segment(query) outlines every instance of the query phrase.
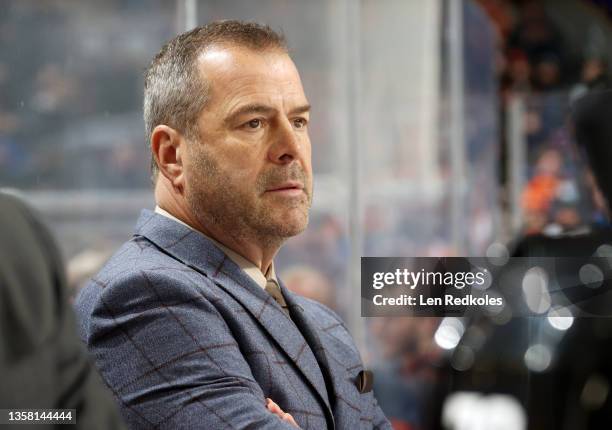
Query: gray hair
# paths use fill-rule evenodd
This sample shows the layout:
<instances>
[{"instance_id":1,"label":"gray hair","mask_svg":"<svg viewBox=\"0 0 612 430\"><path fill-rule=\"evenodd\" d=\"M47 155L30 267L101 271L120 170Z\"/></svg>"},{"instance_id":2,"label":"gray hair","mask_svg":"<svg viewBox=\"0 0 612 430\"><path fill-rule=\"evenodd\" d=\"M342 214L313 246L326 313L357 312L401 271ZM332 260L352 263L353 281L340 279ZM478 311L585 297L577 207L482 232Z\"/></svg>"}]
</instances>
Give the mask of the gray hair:
<instances>
[{"instance_id":1,"label":"gray hair","mask_svg":"<svg viewBox=\"0 0 612 430\"><path fill-rule=\"evenodd\" d=\"M215 45L246 48L257 51L263 51L273 49L287 52L286 40L282 34L274 31L268 26L255 23L230 20L212 22L204 26L200 26L177 36L165 44L153 59L145 73L144 98L144 118L147 140L150 141L153 130L157 125L165 124L179 131L192 140L198 137L196 120L208 100L211 83L205 80L198 71L196 60L199 54L206 49ZM153 183L157 179L158 169L153 155L151 161L151 171Z\"/></svg>"}]
</instances>

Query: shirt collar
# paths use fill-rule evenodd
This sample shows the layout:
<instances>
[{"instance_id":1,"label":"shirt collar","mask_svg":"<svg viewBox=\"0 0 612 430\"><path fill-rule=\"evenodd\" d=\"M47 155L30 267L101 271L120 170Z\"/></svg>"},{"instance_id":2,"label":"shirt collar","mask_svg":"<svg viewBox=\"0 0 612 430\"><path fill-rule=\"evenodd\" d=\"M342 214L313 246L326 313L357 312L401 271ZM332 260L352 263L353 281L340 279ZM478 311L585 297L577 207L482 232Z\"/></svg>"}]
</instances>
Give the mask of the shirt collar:
<instances>
[{"instance_id":1,"label":"shirt collar","mask_svg":"<svg viewBox=\"0 0 612 430\"><path fill-rule=\"evenodd\" d=\"M201 234L216 245L258 285L264 289L269 279L278 283L274 268L274 262L271 263L267 272L265 275L258 266L234 251L225 246L214 239L198 231ZM175 221L193 230L196 230L194 228L177 218L165 210L158 206L155 207L155 212L159 214Z\"/></svg>"}]
</instances>

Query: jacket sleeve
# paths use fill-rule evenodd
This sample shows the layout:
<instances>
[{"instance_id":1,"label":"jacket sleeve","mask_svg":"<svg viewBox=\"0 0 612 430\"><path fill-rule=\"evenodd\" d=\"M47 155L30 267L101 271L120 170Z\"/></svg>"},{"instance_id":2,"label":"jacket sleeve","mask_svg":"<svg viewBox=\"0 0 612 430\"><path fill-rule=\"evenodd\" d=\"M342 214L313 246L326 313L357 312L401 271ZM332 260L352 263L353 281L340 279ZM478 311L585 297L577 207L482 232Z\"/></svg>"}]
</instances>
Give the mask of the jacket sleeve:
<instances>
[{"instance_id":1,"label":"jacket sleeve","mask_svg":"<svg viewBox=\"0 0 612 430\"><path fill-rule=\"evenodd\" d=\"M117 276L107 282L93 280L83 291L77 302L79 313L88 317L82 323L82 333L102 375L118 399L124 416L132 428L191 429L296 429L266 409L264 395L229 328L213 304L215 300L203 295L201 289L208 286L195 285L179 272L160 269L151 269Z\"/></svg>"}]
</instances>

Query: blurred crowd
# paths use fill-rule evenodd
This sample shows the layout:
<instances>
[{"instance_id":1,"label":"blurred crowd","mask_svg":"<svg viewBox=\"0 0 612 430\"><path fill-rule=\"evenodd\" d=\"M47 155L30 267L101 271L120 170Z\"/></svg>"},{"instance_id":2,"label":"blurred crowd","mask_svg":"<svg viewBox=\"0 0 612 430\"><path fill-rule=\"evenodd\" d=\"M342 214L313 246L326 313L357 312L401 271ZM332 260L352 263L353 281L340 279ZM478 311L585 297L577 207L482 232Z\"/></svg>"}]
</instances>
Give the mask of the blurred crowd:
<instances>
[{"instance_id":1,"label":"blurred crowd","mask_svg":"<svg viewBox=\"0 0 612 430\"><path fill-rule=\"evenodd\" d=\"M585 231L592 225L608 225L606 203L581 150L576 144L569 116L572 103L588 92L608 88L610 83L608 67L609 52L606 48L611 35L608 28L603 32L596 26L586 30L592 35L585 40L572 40L573 34L558 24L559 15L553 17L550 12L559 2L532 1L478 0L479 4L496 26L498 56L496 63L499 86L501 133L497 138L506 145L507 112L511 102L520 98L523 108L521 119L528 161L524 167L524 186L521 199L524 226L520 234L544 234L554 236ZM441 364L446 351L435 341L440 322L434 318L390 318L375 318L370 324L370 330L377 345L372 359L378 366L380 402L396 429L407 430L433 428L428 420L434 407L435 387L444 384L446 376ZM577 9L608 27L609 16L589 2L575 2ZM470 217L470 226L477 221ZM560 17L572 21L572 16Z\"/></svg>"},{"instance_id":2,"label":"blurred crowd","mask_svg":"<svg viewBox=\"0 0 612 430\"><path fill-rule=\"evenodd\" d=\"M131 189L147 187L148 177L142 118L140 113L142 80L140 73L143 61L157 47L157 41L172 34L174 24L172 3L156 2L146 11L132 6L127 2L113 2L122 10L121 17L90 1L77 8L70 2L25 2L4 3L0 17L0 141L0 182L5 186L39 190L88 189L103 183L110 189ZM97 26L81 15L95 16Z\"/></svg>"},{"instance_id":3,"label":"blurred crowd","mask_svg":"<svg viewBox=\"0 0 612 430\"><path fill-rule=\"evenodd\" d=\"M555 235L580 230L594 224L606 224L606 210L603 200L581 152L576 146L568 116L572 103L587 92L608 88L610 84L608 65L610 53L605 47L610 36L605 11L588 2L574 2L573 11L567 6L571 2L565 2L566 8L555 12L555 2L528 1L479 0L480 4L496 24L499 36L500 54L498 61L498 72L500 76L501 111L506 113L511 100L519 98L525 111L521 120L528 155L524 175L526 181L521 200L525 233ZM592 18L578 35L569 30L566 23L590 14Z\"/></svg>"}]
</instances>

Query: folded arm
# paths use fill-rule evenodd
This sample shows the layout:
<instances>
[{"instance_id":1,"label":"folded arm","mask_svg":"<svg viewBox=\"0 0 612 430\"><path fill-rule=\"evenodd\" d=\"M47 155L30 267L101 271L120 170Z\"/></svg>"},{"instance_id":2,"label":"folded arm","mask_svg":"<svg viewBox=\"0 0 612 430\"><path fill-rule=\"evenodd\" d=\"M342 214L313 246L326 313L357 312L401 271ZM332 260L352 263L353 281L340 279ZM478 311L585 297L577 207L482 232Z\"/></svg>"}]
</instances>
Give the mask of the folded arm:
<instances>
[{"instance_id":1,"label":"folded arm","mask_svg":"<svg viewBox=\"0 0 612 430\"><path fill-rule=\"evenodd\" d=\"M133 428L143 428L235 429L246 428L295 430L295 426L288 419L282 420L280 414L268 408L265 395L256 381L229 328L212 303L213 299L204 297L198 286L169 277L161 271L151 270L119 277L107 283L96 281L85 289L77 302L77 309L90 319L82 324L84 337L102 375L118 399L124 415Z\"/></svg>"}]
</instances>

